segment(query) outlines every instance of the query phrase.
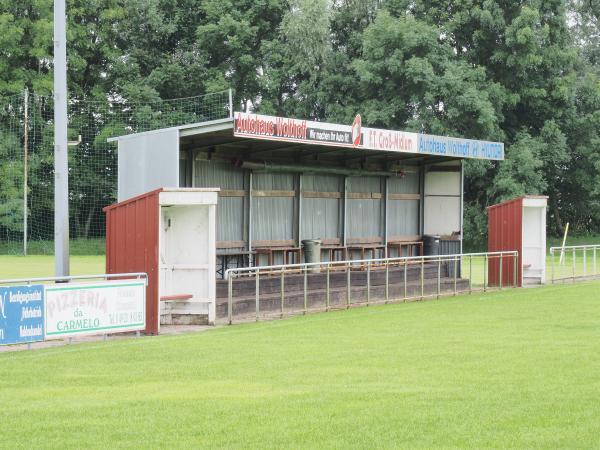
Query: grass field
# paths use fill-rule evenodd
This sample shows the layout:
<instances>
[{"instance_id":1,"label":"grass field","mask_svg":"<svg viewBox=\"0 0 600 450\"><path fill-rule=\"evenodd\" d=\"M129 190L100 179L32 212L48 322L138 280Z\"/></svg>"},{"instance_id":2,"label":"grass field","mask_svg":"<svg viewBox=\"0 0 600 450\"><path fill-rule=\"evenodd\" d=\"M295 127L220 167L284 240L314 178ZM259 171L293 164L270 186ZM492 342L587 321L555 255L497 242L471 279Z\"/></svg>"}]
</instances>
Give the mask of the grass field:
<instances>
[{"instance_id":1,"label":"grass field","mask_svg":"<svg viewBox=\"0 0 600 450\"><path fill-rule=\"evenodd\" d=\"M87 239L71 239L69 242L69 250L71 255L105 255L105 238L89 238ZM54 242L46 240L32 240L28 242L28 255L54 255ZM22 255L23 249L23 243L18 240L9 240L11 241L2 240L0 243L0 255Z\"/></svg>"},{"instance_id":2,"label":"grass field","mask_svg":"<svg viewBox=\"0 0 600 450\"><path fill-rule=\"evenodd\" d=\"M0 448L195 448L199 447L292 448L553 448L597 448L600 444L600 293L600 282L456 297L444 300L355 309L272 322L255 323L211 330L205 333L102 342L0 355Z\"/></svg>"},{"instance_id":3,"label":"grass field","mask_svg":"<svg viewBox=\"0 0 600 450\"><path fill-rule=\"evenodd\" d=\"M4 279L32 277L46 277L53 276L54 270L54 257L49 255L31 255L26 257L10 255L0 255L0 280ZM76 256L71 256L71 275L83 275L100 274L105 272L105 255ZM469 266L472 270L473 286L481 286L484 281L484 263L482 257L473 257L470 267L468 258L463 258L463 277L469 278ZM572 253L566 253L565 262L562 266L558 264L558 254L555 258L556 270L557 277L572 276ZM583 275L583 257L578 252L576 264L576 275ZM590 252L587 262L587 273L592 274L593 262ZM550 271L552 262L550 256L547 256L547 277L549 281L551 275ZM597 253L597 270L600 274L600 252Z\"/></svg>"},{"instance_id":4,"label":"grass field","mask_svg":"<svg viewBox=\"0 0 600 450\"><path fill-rule=\"evenodd\" d=\"M0 242L0 279L28 277L42 277L54 275L53 246L52 241L30 241L29 246L30 256L24 257L18 255L22 250L22 243L15 241ZM105 269L104 257L105 245L104 239L75 239L70 242L71 260L71 270L74 275L94 274L103 273ZM592 235L584 236L570 236L567 241L567 245L600 244L600 236ZM569 276L573 273L571 253L567 253L563 267L558 265L558 255L556 259L556 272L562 276ZM479 258L473 258L474 283L483 284L483 260ZM579 276L583 274L583 261L581 253L577 253L576 272ZM561 246L562 238L548 237L547 242L548 246ZM548 255L547 260L548 279L550 277L551 259ZM591 251L588 255L589 260L588 271L592 268ZM600 273L600 251L598 257L598 270ZM465 260L463 266L466 270L469 262ZM467 276L469 272L463 272L463 276ZM484 248L477 251L485 251Z\"/></svg>"},{"instance_id":5,"label":"grass field","mask_svg":"<svg viewBox=\"0 0 600 450\"><path fill-rule=\"evenodd\" d=\"M0 255L0 279L9 279L31 277L51 277L54 273L54 257L47 255L15 256L11 255ZM93 256L71 256L71 275L85 275L102 274L106 272L105 263L105 258L103 255Z\"/></svg>"}]
</instances>

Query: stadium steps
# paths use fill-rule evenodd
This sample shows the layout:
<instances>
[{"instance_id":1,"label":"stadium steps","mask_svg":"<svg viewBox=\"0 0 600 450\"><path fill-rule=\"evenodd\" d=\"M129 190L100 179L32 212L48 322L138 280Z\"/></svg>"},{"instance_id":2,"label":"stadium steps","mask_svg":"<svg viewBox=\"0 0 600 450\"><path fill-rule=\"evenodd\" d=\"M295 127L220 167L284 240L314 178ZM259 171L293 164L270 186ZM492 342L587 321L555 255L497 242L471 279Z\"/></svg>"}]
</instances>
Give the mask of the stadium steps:
<instances>
[{"instance_id":1,"label":"stadium steps","mask_svg":"<svg viewBox=\"0 0 600 450\"><path fill-rule=\"evenodd\" d=\"M233 297L254 295L256 283L254 276L235 278L232 285ZM261 274L259 282L261 294L280 293L281 278L279 274ZM301 273L286 273L284 283L285 292L292 292L298 290L303 290L305 276ZM323 268L319 273L307 273L308 290L324 288L326 284L326 273ZM345 287L347 282L347 271L331 270L330 275L330 288ZM351 284L359 286L367 284L367 270L356 268L351 271ZM381 268L372 268L370 276L372 286L385 285L385 270ZM389 283L404 283L404 267L390 267L389 272ZM412 264L407 267L406 278L408 282L420 280L421 264ZM217 299L228 297L228 285L227 280L217 280L216 295ZM437 279L437 272L438 268L436 263L424 264L424 279ZM450 277L453 273L453 263L441 263L441 278Z\"/></svg>"},{"instance_id":2,"label":"stadium steps","mask_svg":"<svg viewBox=\"0 0 600 450\"><path fill-rule=\"evenodd\" d=\"M255 315L255 278L250 279L236 280L233 284L233 314L237 317ZM280 278L264 276L260 280L260 310L263 315L276 314L281 311ZM299 274L286 276L284 288L284 313L298 312L304 310L304 276ZM325 274L307 274L307 309L323 309L326 305ZM335 308L345 307L347 302L346 272L330 273L330 307ZM367 303L367 271L352 271L350 296L352 305ZM385 270L372 270L371 275L370 302L382 302L385 298ZM400 300L404 298L404 276L403 269L390 270L389 300ZM418 298L421 294L420 268L408 268L406 291L408 298ZM437 265L426 267L423 288L424 296L437 295ZM448 276L448 267L442 269L440 284L440 294L448 294L454 291L454 279ZM227 289L217 297L217 318L227 317ZM468 289L468 280L458 278L456 283L458 291ZM235 283L242 283L237 288Z\"/></svg>"}]
</instances>

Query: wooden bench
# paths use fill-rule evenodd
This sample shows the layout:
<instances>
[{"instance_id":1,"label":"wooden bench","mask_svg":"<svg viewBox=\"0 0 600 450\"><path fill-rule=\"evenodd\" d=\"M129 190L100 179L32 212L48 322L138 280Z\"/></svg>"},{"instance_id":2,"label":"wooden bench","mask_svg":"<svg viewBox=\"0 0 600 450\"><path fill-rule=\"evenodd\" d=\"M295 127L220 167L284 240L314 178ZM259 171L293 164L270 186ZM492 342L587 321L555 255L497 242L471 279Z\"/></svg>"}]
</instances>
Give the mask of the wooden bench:
<instances>
[{"instance_id":1,"label":"wooden bench","mask_svg":"<svg viewBox=\"0 0 600 450\"><path fill-rule=\"evenodd\" d=\"M405 256L409 257L416 256L423 256L423 242L419 240L403 241L401 240L395 241L389 241L387 245L388 252L386 253L389 255L391 249L397 249L399 258ZM403 254L403 249L406 248L406 255Z\"/></svg>"},{"instance_id":2,"label":"wooden bench","mask_svg":"<svg viewBox=\"0 0 600 450\"><path fill-rule=\"evenodd\" d=\"M292 259L297 263L301 262L302 250L301 248L295 245L295 241L291 240L272 240L268 241L255 241L253 244L253 250L256 255L256 265L259 265L259 255L267 255L267 265L270 266L274 265L274 257L275 253L280 252L282 253L283 264L289 264Z\"/></svg>"},{"instance_id":3,"label":"wooden bench","mask_svg":"<svg viewBox=\"0 0 600 450\"><path fill-rule=\"evenodd\" d=\"M352 251L357 251L361 254L359 259L363 260L366 259L366 253L370 252L370 259L376 259L378 250L380 253L380 257L385 257L386 251L386 246L382 243L383 239L380 237L371 237L367 238L349 238L347 241L348 254L350 255L349 259L352 259Z\"/></svg>"},{"instance_id":4,"label":"wooden bench","mask_svg":"<svg viewBox=\"0 0 600 450\"><path fill-rule=\"evenodd\" d=\"M192 294L178 294L174 295L171 295L161 296L160 299L161 302L176 301L184 301L189 300L193 298Z\"/></svg>"},{"instance_id":5,"label":"wooden bench","mask_svg":"<svg viewBox=\"0 0 600 450\"><path fill-rule=\"evenodd\" d=\"M342 261L347 260L347 247L341 245L341 238L325 238L320 241L322 241L321 250L328 253L328 261ZM341 255L341 259L337 259L337 255Z\"/></svg>"}]
</instances>

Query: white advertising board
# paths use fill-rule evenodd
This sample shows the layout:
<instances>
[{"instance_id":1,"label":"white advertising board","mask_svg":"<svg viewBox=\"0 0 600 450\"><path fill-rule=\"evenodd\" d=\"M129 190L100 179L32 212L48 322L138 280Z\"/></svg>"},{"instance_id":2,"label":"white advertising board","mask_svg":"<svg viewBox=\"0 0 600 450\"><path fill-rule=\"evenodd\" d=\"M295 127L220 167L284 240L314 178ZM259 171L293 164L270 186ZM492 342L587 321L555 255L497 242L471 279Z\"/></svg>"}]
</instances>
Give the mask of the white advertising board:
<instances>
[{"instance_id":1,"label":"white advertising board","mask_svg":"<svg viewBox=\"0 0 600 450\"><path fill-rule=\"evenodd\" d=\"M257 139L283 141L381 151L431 155L493 160L504 160L504 143L430 135L419 133L363 127L361 119L358 115L352 125L345 125L247 113L235 112L233 136Z\"/></svg>"},{"instance_id":2,"label":"white advertising board","mask_svg":"<svg viewBox=\"0 0 600 450\"><path fill-rule=\"evenodd\" d=\"M133 280L107 281L94 283L70 284L47 286L45 290L45 333L46 339L83 335L89 335L142 330L145 328L145 310L146 280Z\"/></svg>"}]
</instances>

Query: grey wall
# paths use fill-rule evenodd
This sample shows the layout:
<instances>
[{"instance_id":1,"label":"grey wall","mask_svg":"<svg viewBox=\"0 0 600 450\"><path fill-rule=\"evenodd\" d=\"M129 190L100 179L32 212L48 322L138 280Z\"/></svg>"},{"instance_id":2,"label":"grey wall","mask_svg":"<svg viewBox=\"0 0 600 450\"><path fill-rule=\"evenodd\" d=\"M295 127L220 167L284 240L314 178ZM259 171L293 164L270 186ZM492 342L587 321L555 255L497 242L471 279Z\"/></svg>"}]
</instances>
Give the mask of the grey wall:
<instances>
[{"instance_id":1,"label":"grey wall","mask_svg":"<svg viewBox=\"0 0 600 450\"><path fill-rule=\"evenodd\" d=\"M267 196L263 197L252 195L252 240L295 240L296 197ZM254 173L253 178L253 191L296 191L297 175L281 173Z\"/></svg>"},{"instance_id":2,"label":"grey wall","mask_svg":"<svg viewBox=\"0 0 600 450\"><path fill-rule=\"evenodd\" d=\"M151 133L129 136L118 140L118 202L163 187L179 187L179 130L164 130L158 133Z\"/></svg>"},{"instance_id":3,"label":"grey wall","mask_svg":"<svg viewBox=\"0 0 600 450\"><path fill-rule=\"evenodd\" d=\"M384 237L383 219L384 209L384 199L349 199L347 201L348 209L347 222L349 238L370 237ZM348 177L348 193L376 193L383 194L384 190L384 177Z\"/></svg>"},{"instance_id":4,"label":"grey wall","mask_svg":"<svg viewBox=\"0 0 600 450\"><path fill-rule=\"evenodd\" d=\"M303 195L302 202L301 227L301 239L342 239L343 209L343 200L344 180L342 176L334 175L303 175L302 182L303 193L317 192L320 193L338 193L339 198L308 198Z\"/></svg>"},{"instance_id":5,"label":"grey wall","mask_svg":"<svg viewBox=\"0 0 600 450\"><path fill-rule=\"evenodd\" d=\"M248 218L250 172L233 166L228 163L196 159L194 163L194 187L220 187L223 191L218 203L217 236L218 241L239 241L248 244L248 228L252 234L252 245L257 241L294 241L311 238L338 239L342 243L344 238L344 176L289 173L252 173L252 219L249 227ZM347 196L368 198L347 198L347 238L354 239L379 237L383 243L386 234L385 199L386 177L347 177ZM389 240L415 238L420 234L421 203L420 196L421 176L417 169L399 177L387 177L387 236ZM299 194L300 182L302 192L301 205Z\"/></svg>"},{"instance_id":6,"label":"grey wall","mask_svg":"<svg viewBox=\"0 0 600 450\"><path fill-rule=\"evenodd\" d=\"M461 216L462 182L462 175L459 165L449 166L439 165L426 172L424 180L424 234L430 234L446 236L456 232L462 232L461 228L462 220Z\"/></svg>"},{"instance_id":7,"label":"grey wall","mask_svg":"<svg viewBox=\"0 0 600 450\"><path fill-rule=\"evenodd\" d=\"M419 235L420 199L388 199L388 237L393 239L394 237L411 236ZM419 174L416 170L415 172L407 173L402 177L390 177L388 180L388 194L420 194L420 187Z\"/></svg>"},{"instance_id":8,"label":"grey wall","mask_svg":"<svg viewBox=\"0 0 600 450\"><path fill-rule=\"evenodd\" d=\"M223 190L236 190L247 191L247 176L243 170L234 167L227 163L208 161L196 160L194 166L194 187L219 187ZM217 211L217 241L245 241L245 205L247 202L247 197L235 197L219 196Z\"/></svg>"}]
</instances>

